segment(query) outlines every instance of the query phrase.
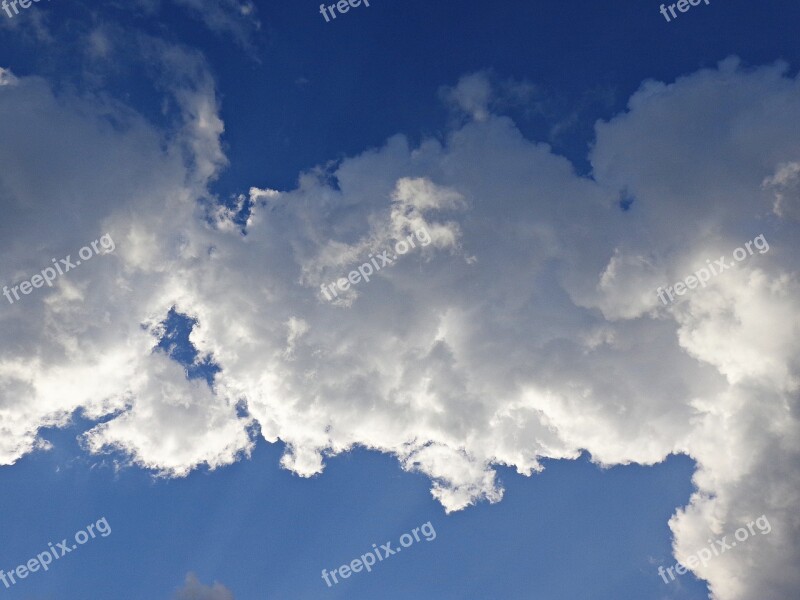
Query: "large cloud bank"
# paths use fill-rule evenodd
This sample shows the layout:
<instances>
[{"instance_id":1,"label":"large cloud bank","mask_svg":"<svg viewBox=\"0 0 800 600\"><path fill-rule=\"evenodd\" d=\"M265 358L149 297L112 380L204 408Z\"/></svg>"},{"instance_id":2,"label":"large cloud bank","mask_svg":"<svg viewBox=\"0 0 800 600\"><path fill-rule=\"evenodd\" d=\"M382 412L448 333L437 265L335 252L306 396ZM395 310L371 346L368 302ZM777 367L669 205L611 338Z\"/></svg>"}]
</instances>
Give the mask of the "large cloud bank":
<instances>
[{"instance_id":1,"label":"large cloud bank","mask_svg":"<svg viewBox=\"0 0 800 600\"><path fill-rule=\"evenodd\" d=\"M109 231L117 247L0 311L0 461L7 466L42 445L40 427L66 424L75 410L102 421L82 438L89 451L123 450L135 463L167 476L182 476L199 466L222 467L249 453L256 423L265 439L287 443L282 465L305 477L322 472L325 458L359 445L395 455L404 468L429 475L433 494L449 512L503 497L491 465L512 465L525 475L541 470L541 458L575 458L585 449L599 464L657 463L672 453L686 453L697 461L696 494L671 520L678 559L765 513L773 530L695 570L719 600L786 600L799 586L800 437L798 431L800 284L797 273L800 203L800 83L781 64L745 70L732 59L669 84L647 81L629 101L628 111L598 126L591 157L594 178L583 177L547 146L524 138L510 119L491 113L491 90L473 76L451 94L473 118L440 141L430 139L413 148L402 135L339 164L333 173L304 173L293 191L253 189L239 200L249 213L245 236L234 222L234 210L201 208L207 184L225 164L219 140L223 128L213 86L189 57L163 50L163 68L181 72L180 89L169 90L182 114L181 124L166 134L117 104L55 95L43 80L0 71L0 113L15 117L0 120L0 261L4 285L15 284ZM172 307L197 319L191 342L221 368L212 387L186 377L183 368L155 348L162 322ZM655 293L762 234L771 246L666 306ZM432 239L329 302L319 289L423 228ZM620 196L635 199L629 211L620 210Z\"/></svg>"}]
</instances>

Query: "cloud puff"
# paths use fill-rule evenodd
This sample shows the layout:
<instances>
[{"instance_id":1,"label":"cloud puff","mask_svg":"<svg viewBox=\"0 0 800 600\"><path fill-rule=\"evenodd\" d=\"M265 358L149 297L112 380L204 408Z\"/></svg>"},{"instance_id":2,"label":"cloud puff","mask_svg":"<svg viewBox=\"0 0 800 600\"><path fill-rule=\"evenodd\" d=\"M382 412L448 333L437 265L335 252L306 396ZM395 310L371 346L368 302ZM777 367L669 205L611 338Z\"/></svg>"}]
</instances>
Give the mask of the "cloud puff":
<instances>
[{"instance_id":1,"label":"cloud puff","mask_svg":"<svg viewBox=\"0 0 800 600\"><path fill-rule=\"evenodd\" d=\"M179 590L174 597L175 600L234 600L234 596L226 587L219 583L214 583L213 587L201 584L195 574L189 573L186 578L185 586Z\"/></svg>"},{"instance_id":2,"label":"cloud puff","mask_svg":"<svg viewBox=\"0 0 800 600\"><path fill-rule=\"evenodd\" d=\"M250 190L245 236L228 210L201 211L194 202L223 165L213 86L196 72L184 96L174 91L186 125L163 143L154 127L129 114L122 129L104 125L106 107L56 100L44 82L28 77L0 88L0 110L20 117L0 122L0 157L17 167L0 173L0 196L8 209L0 242L1 264L14 265L9 283L109 230L118 246L115 253L0 311L0 322L14 334L0 340L0 413L5 464L39 445L38 427L65 423L76 409L106 421L85 434L89 450L122 449L138 463L165 474L182 475L199 465L222 466L250 451L249 426L257 422L265 439L287 443L282 465L305 477L323 472L325 458L358 445L395 455L404 468L429 475L434 496L450 511L503 497L492 465L512 465L523 475L540 471L542 458L575 458L586 449L599 464L658 463L673 452L691 455L698 463L692 502L671 519L678 559L696 552L711 537L767 513L774 531L695 569L720 600L785 599L798 587L798 454L798 242L795 226L774 203L792 177L780 170L800 160L800 143L787 125L800 119L800 84L779 65L747 70L729 61L669 83L644 82L625 112L597 126L592 178L578 176L569 161L523 136L510 119L491 114L480 76L469 78L459 101L473 119L451 131L445 141L426 140L412 149L404 136L340 163L331 180L306 172L292 191ZM212 387L188 381L177 366L155 351L159 324L173 307L197 320L190 341L221 368ZM359 286L346 302L328 303L319 289L424 225L434 242L409 252ZM762 233L772 246L666 306L659 302L655 287L671 284ZM619 210L621 191L636 199L629 211Z\"/></svg>"},{"instance_id":3,"label":"cloud puff","mask_svg":"<svg viewBox=\"0 0 800 600\"><path fill-rule=\"evenodd\" d=\"M790 162L778 166L774 175L764 179L763 187L773 191L775 198L773 209L778 216L800 220L800 162Z\"/></svg>"}]
</instances>

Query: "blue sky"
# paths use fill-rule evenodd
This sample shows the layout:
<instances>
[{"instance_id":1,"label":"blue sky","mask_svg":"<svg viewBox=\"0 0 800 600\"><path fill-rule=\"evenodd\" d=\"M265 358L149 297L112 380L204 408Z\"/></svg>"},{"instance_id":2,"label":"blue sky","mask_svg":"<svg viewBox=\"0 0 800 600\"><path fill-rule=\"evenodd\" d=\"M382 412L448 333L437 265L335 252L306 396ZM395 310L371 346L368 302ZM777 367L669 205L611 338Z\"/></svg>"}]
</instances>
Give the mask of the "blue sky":
<instances>
[{"instance_id":1,"label":"blue sky","mask_svg":"<svg viewBox=\"0 0 800 600\"><path fill-rule=\"evenodd\" d=\"M315 3L250 0L57 0L0 16L0 286L13 287L107 232L116 249L11 302L0 297L0 568L7 572L104 516L113 529L0 593L18 599L220 600L362 598L500 599L787 600L799 594L800 529L792 512L800 495L798 399L800 162L800 48L794 31L800 6L787 0L702 2L668 23L650 0L625 6L585 1L486 4L374 0L326 22ZM665 585L657 572L764 514L775 529ZM437 535L331 587L320 576L430 521ZM327 302L318 286L342 280L400 239L423 230L432 241ZM675 284L761 234L770 247L683 296ZM655 290L674 285L678 301L662 306Z\"/></svg>"},{"instance_id":2,"label":"blue sky","mask_svg":"<svg viewBox=\"0 0 800 600\"><path fill-rule=\"evenodd\" d=\"M198 473L184 480L154 483L145 473L127 470L116 474L110 464L92 466L63 432L45 436L59 443L60 450L22 461L16 474L9 469L3 476L3 488L15 491L2 498L3 527L9 542L4 543L3 566L16 566L15 559L37 556L51 540L64 538L105 515L113 533L91 541L42 576L36 573L5 593L10 598L76 598L102 590L105 598L169 598L190 570L206 583L221 581L239 598L352 598L421 596L441 598L524 597L575 598L659 597L664 586L649 559L667 559L670 551L666 521L676 505L685 503L690 492L691 461L677 457L655 468L629 467L602 471L585 460L550 464L542 476L527 480L504 468L501 473L508 497L497 505L483 505L448 517L430 496L425 478L401 472L394 460L361 450L332 461L323 477L306 482L276 467L281 449L262 444L252 458L217 473ZM392 557L369 573L362 572L329 590L321 579L321 568L332 570L430 520L437 538L407 548L407 553ZM704 598L704 587L687 575L673 598Z\"/></svg>"}]
</instances>

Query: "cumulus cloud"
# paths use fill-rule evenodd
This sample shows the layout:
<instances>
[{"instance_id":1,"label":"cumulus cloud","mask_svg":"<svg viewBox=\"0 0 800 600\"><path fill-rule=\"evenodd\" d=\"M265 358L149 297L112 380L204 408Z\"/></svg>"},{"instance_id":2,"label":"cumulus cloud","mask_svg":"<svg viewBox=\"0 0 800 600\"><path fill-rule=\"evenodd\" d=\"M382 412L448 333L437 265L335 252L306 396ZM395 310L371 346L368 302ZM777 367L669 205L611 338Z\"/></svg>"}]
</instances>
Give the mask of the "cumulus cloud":
<instances>
[{"instance_id":1,"label":"cumulus cloud","mask_svg":"<svg viewBox=\"0 0 800 600\"><path fill-rule=\"evenodd\" d=\"M670 521L679 560L706 545L706 539L767 514L774 531L695 569L720 600L783 600L797 589L799 471L798 400L798 236L786 210L776 210L776 192L785 194L800 156L800 143L789 126L800 118L800 85L781 64L746 70L732 60L669 83L645 81L624 113L597 125L589 179L547 146L524 138L511 120L490 112L491 85L476 75L458 87L458 102L473 118L444 139L411 147L403 135L340 163L331 180L306 172L292 191L250 189L245 236L229 210L201 211L194 202L224 164L213 84L198 71L174 94L185 124L165 141L148 122L127 113L123 128L106 125L107 108L56 97L42 80L22 77L0 87L0 110L20 117L0 122L0 158L15 167L0 173L0 195L6 208L0 251L9 284L108 230L115 238L117 251L0 311L0 323L13 334L0 340L0 452L6 465L40 445L39 427L65 423L76 409L103 421L83 437L90 451L116 448L157 473L181 476L200 465L223 466L250 452L253 422L267 441L287 444L282 465L305 477L323 472L325 459L359 445L396 456L403 467L431 477L433 494L449 512L503 497L493 465L510 465L526 476L542 469L542 458L570 459L587 450L598 464L654 464L677 452L697 460L696 494ZM161 321L172 308L197 320L189 340L220 367L212 386L190 380L156 348ZM345 274L422 225L435 241L406 255L338 304L324 300L318 285ZM672 284L761 233L770 241L770 253L756 255L665 307L655 288ZM617 203L622 189L637 201L625 212Z\"/></svg>"},{"instance_id":2,"label":"cumulus cloud","mask_svg":"<svg viewBox=\"0 0 800 600\"><path fill-rule=\"evenodd\" d=\"M174 300L164 269L176 258L200 252L189 240L194 237L177 231L154 245L171 219L199 220L196 199L204 196L207 180L222 163L214 90L196 56L162 44L150 44L147 55L180 90L165 83L165 93L177 96L181 115L172 133L165 135L133 112L109 100L90 101L70 96L55 97L44 80L35 77L17 78L4 70L0 107L16 117L0 123L0 157L7 167L0 176L0 200L5 214L0 223L3 284L12 288L51 264L52 257L76 256L78 250L107 231L116 244L116 251L64 274L52 288L45 287L4 306L0 316L6 336L0 347L0 462L7 465L44 443L34 435L38 427L65 425L77 410L92 418L119 413L120 419L106 422L87 434L85 441L91 449L126 447L135 461L164 473L179 475L203 463L213 468L249 451L252 444L245 432L250 422L237 416L235 405L186 380L181 369L154 351L164 307ZM137 210L149 216L142 221L129 218ZM183 432L175 432L169 424L182 424Z\"/></svg>"},{"instance_id":3,"label":"cumulus cloud","mask_svg":"<svg viewBox=\"0 0 800 600\"><path fill-rule=\"evenodd\" d=\"M189 573L186 578L185 586L179 590L174 596L174 600L234 600L234 596L226 587L219 583L215 583L211 586L202 585L194 573Z\"/></svg>"}]
</instances>

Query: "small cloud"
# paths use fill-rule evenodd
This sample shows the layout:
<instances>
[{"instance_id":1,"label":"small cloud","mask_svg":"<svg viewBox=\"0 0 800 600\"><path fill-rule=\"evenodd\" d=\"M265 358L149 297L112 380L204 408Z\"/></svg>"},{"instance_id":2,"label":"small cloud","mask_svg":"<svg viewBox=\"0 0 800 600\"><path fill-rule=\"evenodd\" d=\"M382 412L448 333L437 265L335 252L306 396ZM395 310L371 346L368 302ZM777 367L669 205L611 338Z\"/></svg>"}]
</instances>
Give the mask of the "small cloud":
<instances>
[{"instance_id":1,"label":"small cloud","mask_svg":"<svg viewBox=\"0 0 800 600\"><path fill-rule=\"evenodd\" d=\"M523 108L527 110L533 109L537 112L541 110L536 101L539 91L536 86L529 82L522 80L518 81L511 79L501 80L490 71L481 71L462 76L454 87L445 86L440 88L439 95L446 104L457 113L465 114L475 121L480 122L486 121L491 113L502 113L511 109Z\"/></svg>"},{"instance_id":2,"label":"small cloud","mask_svg":"<svg viewBox=\"0 0 800 600\"><path fill-rule=\"evenodd\" d=\"M800 220L800 162L790 162L779 165L773 176L766 178L762 184L763 189L771 190L774 194L773 212L780 217L789 219Z\"/></svg>"},{"instance_id":3,"label":"small cloud","mask_svg":"<svg viewBox=\"0 0 800 600\"><path fill-rule=\"evenodd\" d=\"M249 0L173 0L174 2L191 10L213 32L220 35L230 34L242 47L249 48L252 43L252 39L256 32L260 30L261 25L256 16L256 6Z\"/></svg>"},{"instance_id":4,"label":"small cloud","mask_svg":"<svg viewBox=\"0 0 800 600\"><path fill-rule=\"evenodd\" d=\"M465 113L477 122L486 121L489 115L489 105L493 98L492 87L486 72L477 72L460 78L456 86L451 88L443 88L440 93L444 100L453 107Z\"/></svg>"},{"instance_id":5,"label":"small cloud","mask_svg":"<svg viewBox=\"0 0 800 600\"><path fill-rule=\"evenodd\" d=\"M0 67L0 86L7 86L16 85L18 82L18 80L13 74L10 70Z\"/></svg>"},{"instance_id":6,"label":"small cloud","mask_svg":"<svg viewBox=\"0 0 800 600\"><path fill-rule=\"evenodd\" d=\"M223 585L215 582L212 586L206 586L199 581L195 574L189 573L186 578L186 582L184 587L177 591L175 596L175 600L234 600L233 594Z\"/></svg>"}]
</instances>

